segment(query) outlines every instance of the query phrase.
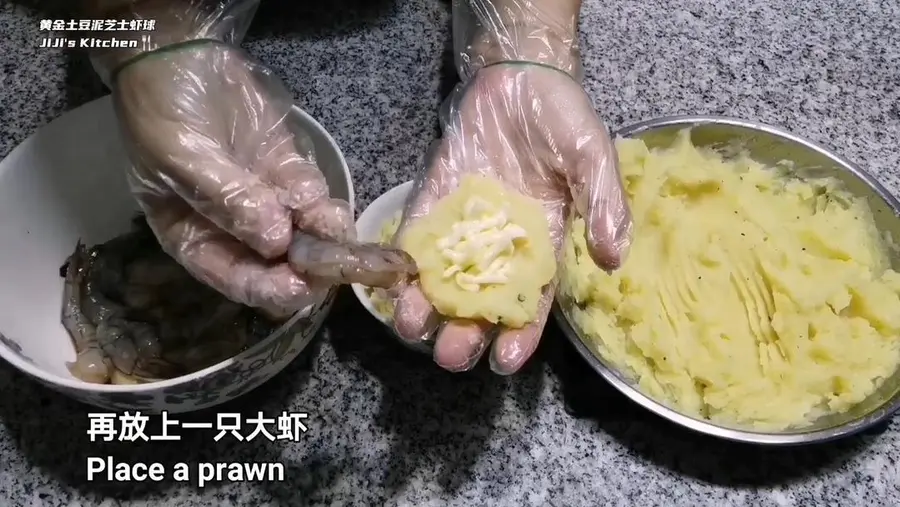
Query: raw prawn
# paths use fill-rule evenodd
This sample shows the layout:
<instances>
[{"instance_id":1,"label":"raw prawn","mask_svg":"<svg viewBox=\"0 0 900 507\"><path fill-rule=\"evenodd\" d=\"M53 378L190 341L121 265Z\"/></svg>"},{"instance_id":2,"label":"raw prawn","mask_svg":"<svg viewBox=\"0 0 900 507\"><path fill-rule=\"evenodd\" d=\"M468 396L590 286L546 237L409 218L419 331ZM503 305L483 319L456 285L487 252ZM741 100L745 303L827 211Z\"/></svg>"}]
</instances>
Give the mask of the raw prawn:
<instances>
[{"instance_id":1,"label":"raw prawn","mask_svg":"<svg viewBox=\"0 0 900 507\"><path fill-rule=\"evenodd\" d=\"M88 250L80 242L64 268L66 277L63 323L73 340L78 356L69 368L73 375L87 382L124 384L149 382L188 374L231 357L268 334L276 324L244 306L231 301L195 279L161 249L143 218L137 217L134 230Z\"/></svg>"},{"instance_id":2,"label":"raw prawn","mask_svg":"<svg viewBox=\"0 0 900 507\"><path fill-rule=\"evenodd\" d=\"M401 250L374 243L357 243L347 244L321 238L305 233L296 233L289 249L288 259L291 266L296 272L328 280L340 280L344 282L357 283L368 287L389 288L417 273L417 266L410 255Z\"/></svg>"},{"instance_id":3,"label":"raw prawn","mask_svg":"<svg viewBox=\"0 0 900 507\"><path fill-rule=\"evenodd\" d=\"M67 264L65 277L62 316L62 323L72 337L76 351L76 361L65 364L72 375L87 382L96 383L106 383L110 378L110 368L97 340L96 327L83 314L81 310L81 290L82 282L90 264L90 259L83 244L79 240L74 253Z\"/></svg>"}]
</instances>

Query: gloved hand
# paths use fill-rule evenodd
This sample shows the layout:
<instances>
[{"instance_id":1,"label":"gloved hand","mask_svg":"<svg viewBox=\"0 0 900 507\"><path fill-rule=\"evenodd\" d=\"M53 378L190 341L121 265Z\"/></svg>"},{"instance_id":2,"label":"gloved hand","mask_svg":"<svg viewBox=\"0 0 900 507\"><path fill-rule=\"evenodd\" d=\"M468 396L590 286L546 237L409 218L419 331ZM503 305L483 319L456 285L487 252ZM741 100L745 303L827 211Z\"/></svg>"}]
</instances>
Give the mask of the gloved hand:
<instances>
[{"instance_id":1,"label":"gloved hand","mask_svg":"<svg viewBox=\"0 0 900 507\"><path fill-rule=\"evenodd\" d=\"M356 238L349 203L330 198L327 184L315 161L312 143L289 129L285 119L293 103L291 94L274 74L237 47L255 11L258 1L142 1L117 2L124 7L115 13L118 19L155 19L155 29L141 33L115 32L116 38L131 37L140 43L137 49L98 50L91 55L95 67L112 90L118 118L133 166L128 173L130 186L163 248L193 275L235 301L260 308L279 318L319 301L331 284L348 272L358 272L360 260L340 248ZM338 278L325 280L299 274L287 263L287 253L296 229L333 241L326 250L305 247L291 250L292 260L311 273L327 261L326 272L338 272ZM342 269L349 261L355 269Z\"/></svg>"},{"instance_id":2,"label":"gloved hand","mask_svg":"<svg viewBox=\"0 0 900 507\"><path fill-rule=\"evenodd\" d=\"M443 138L423 173L417 178L414 195L408 203L395 242L399 242L407 223L429 213L435 202L455 189L464 173L479 173L497 178L515 190L543 201L558 260L571 207L586 220L590 255L598 265L610 271L621 265L631 241L631 217L618 171L616 153L607 130L578 81L580 68L576 44L575 25L580 0L453 0L454 34L462 83L452 94L442 115ZM411 342L427 341L437 331L433 359L449 371L469 370L493 341L490 365L495 372L508 375L518 370L535 350L548 315L555 290L555 281L542 295L539 320L519 330L493 328L491 324L451 321L443 323L416 283L405 286L395 298L394 322L398 335Z\"/></svg>"}]
</instances>

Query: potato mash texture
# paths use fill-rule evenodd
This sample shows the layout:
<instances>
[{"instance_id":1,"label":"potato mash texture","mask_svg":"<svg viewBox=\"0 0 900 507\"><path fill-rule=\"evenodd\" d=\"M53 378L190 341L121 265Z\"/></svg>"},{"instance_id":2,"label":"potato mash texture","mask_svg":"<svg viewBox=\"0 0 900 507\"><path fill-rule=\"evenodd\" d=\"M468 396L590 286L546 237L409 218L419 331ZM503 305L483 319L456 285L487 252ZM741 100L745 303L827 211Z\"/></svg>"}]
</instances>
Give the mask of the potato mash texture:
<instances>
[{"instance_id":1,"label":"potato mash texture","mask_svg":"<svg viewBox=\"0 0 900 507\"><path fill-rule=\"evenodd\" d=\"M825 413L844 412L873 392L900 364L900 275L890 269L885 245L876 230L866 201L843 194L833 181L790 179L743 156L726 160L714 152L694 148L686 130L670 148L649 150L641 140L618 140L617 145L624 184L633 209L635 237L630 254L621 269L610 275L596 268L587 254L583 220L576 219L566 241L560 291L573 303L570 315L574 325L593 341L601 355L635 380L643 393L686 414L727 425L773 431L806 426Z\"/></svg>"},{"instance_id":2,"label":"potato mash texture","mask_svg":"<svg viewBox=\"0 0 900 507\"><path fill-rule=\"evenodd\" d=\"M556 273L556 261L545 212L541 202L513 191L494 179L478 175L462 176L458 189L436 202L430 213L411 222L402 235L400 247L414 258L419 268L419 279L423 292L439 313L452 318L483 320L513 328L520 328L537 319L539 301L544 287L551 282Z\"/></svg>"}]
</instances>

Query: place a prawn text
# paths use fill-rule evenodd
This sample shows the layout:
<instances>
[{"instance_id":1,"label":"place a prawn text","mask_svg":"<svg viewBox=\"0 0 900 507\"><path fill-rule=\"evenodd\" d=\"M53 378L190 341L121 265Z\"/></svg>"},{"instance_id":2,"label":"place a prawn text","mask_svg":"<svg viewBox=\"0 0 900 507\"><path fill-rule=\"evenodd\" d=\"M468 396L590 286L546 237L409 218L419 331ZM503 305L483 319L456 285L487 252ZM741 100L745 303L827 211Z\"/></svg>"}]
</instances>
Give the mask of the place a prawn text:
<instances>
[{"instance_id":1,"label":"place a prawn text","mask_svg":"<svg viewBox=\"0 0 900 507\"><path fill-rule=\"evenodd\" d=\"M227 462L203 462L193 465L182 462L173 465L171 472L171 479L180 482L192 481L194 477L198 486L203 487L212 482L228 481L233 482L284 482L284 464L275 462L255 463ZM161 482L170 474L164 464L158 462L150 463L133 463L117 462L111 457L87 457L87 481L104 480L111 482Z\"/></svg>"},{"instance_id":2,"label":"place a prawn text","mask_svg":"<svg viewBox=\"0 0 900 507\"><path fill-rule=\"evenodd\" d=\"M121 414L111 413L89 413L89 426L87 432L91 442L106 442L177 441L181 440L181 430L215 430L213 441L217 442L226 438L247 442L260 438L270 441L298 441L309 429L306 424L309 415L304 412L291 412L283 411L275 417L265 417L261 411L254 416L245 417L238 413L217 413L215 422L198 422L180 421L171 417L166 410L160 413L160 429L156 432L149 431L148 424L151 420L151 416L140 412L125 412Z\"/></svg>"}]
</instances>

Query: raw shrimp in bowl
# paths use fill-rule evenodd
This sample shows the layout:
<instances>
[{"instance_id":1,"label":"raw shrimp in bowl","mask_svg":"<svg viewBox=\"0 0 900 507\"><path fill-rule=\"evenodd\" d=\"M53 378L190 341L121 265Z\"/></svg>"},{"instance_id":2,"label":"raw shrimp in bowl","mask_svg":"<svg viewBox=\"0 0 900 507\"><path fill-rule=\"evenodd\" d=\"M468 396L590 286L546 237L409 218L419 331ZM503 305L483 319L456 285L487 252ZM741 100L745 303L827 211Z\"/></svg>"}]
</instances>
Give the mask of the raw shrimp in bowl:
<instances>
[{"instance_id":1,"label":"raw shrimp in bowl","mask_svg":"<svg viewBox=\"0 0 900 507\"><path fill-rule=\"evenodd\" d=\"M280 324L252 309L231 301L197 280L162 250L143 218L138 215L132 231L102 244L89 248L79 242L60 273L65 277L62 323L72 338L77 353L75 361L66 365L73 376L89 383L135 384L173 378L205 368L235 355L263 339Z\"/></svg>"}]
</instances>

